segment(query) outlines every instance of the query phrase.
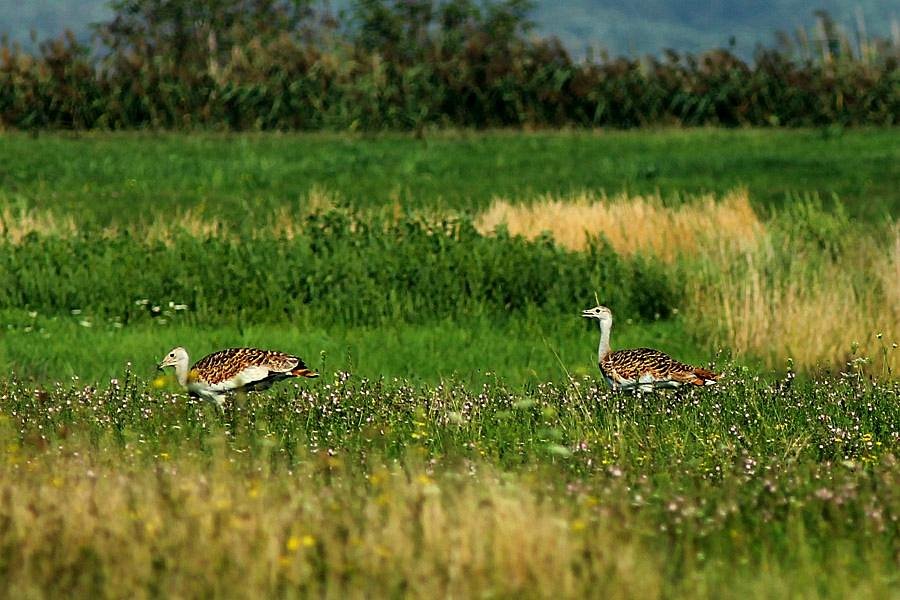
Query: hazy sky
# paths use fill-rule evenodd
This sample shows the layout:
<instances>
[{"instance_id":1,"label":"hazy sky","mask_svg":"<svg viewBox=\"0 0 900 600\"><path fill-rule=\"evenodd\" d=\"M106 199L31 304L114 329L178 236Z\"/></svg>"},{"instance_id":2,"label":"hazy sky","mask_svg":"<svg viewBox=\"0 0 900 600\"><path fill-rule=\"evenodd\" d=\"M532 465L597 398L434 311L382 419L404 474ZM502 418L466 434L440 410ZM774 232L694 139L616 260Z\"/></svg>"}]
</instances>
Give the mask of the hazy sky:
<instances>
[{"instance_id":1,"label":"hazy sky","mask_svg":"<svg viewBox=\"0 0 900 600\"><path fill-rule=\"evenodd\" d=\"M900 19L900 0L573 0L537 0L534 15L540 33L559 36L577 56L588 46L608 49L613 54L637 55L658 52L666 48L692 52L725 46L733 36L739 52L748 56L757 43L771 45L776 30L792 31L801 26L812 27L814 9L825 8L850 31L856 31L860 16L869 34L889 35L892 20ZM39 38L57 35L68 27L83 37L88 35L89 23L109 18L108 0L0 0L0 31L21 42L28 42L30 29L36 29ZM351 0L331 0L331 6L346 6Z\"/></svg>"}]
</instances>

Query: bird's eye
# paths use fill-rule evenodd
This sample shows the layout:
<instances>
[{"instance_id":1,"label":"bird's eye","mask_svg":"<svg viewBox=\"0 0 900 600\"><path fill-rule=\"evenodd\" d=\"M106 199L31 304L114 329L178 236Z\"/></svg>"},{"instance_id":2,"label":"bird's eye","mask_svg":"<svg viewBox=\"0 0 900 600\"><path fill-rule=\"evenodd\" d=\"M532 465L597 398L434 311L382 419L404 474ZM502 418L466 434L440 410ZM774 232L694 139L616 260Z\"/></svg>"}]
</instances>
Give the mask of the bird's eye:
<instances>
[{"instance_id":1,"label":"bird's eye","mask_svg":"<svg viewBox=\"0 0 900 600\"><path fill-rule=\"evenodd\" d=\"M170 355L170 357L174 357L174 353L170 353L169 357Z\"/></svg>"}]
</instances>

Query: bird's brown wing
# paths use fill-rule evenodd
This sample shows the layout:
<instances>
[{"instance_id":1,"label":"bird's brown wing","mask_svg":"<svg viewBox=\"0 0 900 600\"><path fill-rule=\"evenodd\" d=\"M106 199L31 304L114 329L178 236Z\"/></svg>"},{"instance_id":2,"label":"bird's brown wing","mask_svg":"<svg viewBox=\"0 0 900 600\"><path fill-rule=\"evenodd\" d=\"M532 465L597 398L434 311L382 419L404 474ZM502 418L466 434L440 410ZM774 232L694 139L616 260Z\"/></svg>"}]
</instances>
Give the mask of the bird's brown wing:
<instances>
[{"instance_id":1,"label":"bird's brown wing","mask_svg":"<svg viewBox=\"0 0 900 600\"><path fill-rule=\"evenodd\" d=\"M205 382L213 385L227 381L250 369L261 374L263 379L269 372L278 373L285 373L304 365L298 357L279 352L254 348L229 348L206 356L197 362L193 368Z\"/></svg>"},{"instance_id":2,"label":"bird's brown wing","mask_svg":"<svg viewBox=\"0 0 900 600\"><path fill-rule=\"evenodd\" d=\"M699 385L704 385L706 381L714 381L719 377L710 371L683 363L658 350L647 348L636 348L612 352L604 361L604 367L623 379L637 381L643 376L649 375L658 381L674 381Z\"/></svg>"}]
</instances>

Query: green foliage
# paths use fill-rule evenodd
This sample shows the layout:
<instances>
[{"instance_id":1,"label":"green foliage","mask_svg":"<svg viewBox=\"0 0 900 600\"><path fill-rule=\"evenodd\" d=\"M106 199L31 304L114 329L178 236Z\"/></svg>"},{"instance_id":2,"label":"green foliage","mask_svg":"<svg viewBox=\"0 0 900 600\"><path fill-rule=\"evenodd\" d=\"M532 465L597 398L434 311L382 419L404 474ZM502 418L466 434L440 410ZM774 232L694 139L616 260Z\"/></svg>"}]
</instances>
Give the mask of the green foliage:
<instances>
[{"instance_id":1,"label":"green foliage","mask_svg":"<svg viewBox=\"0 0 900 600\"><path fill-rule=\"evenodd\" d=\"M346 24L314 12L308 2L221 0L154 0L150 2L116 1L116 17L97 31L108 52L96 60L72 37L43 44L35 57L5 43L0 50L0 124L20 128L164 128L418 130L428 127L579 126L634 127L653 124L712 125L894 125L900 109L900 70L892 48L864 60L829 53L827 60L798 62L779 50L764 51L749 65L723 49L684 58L672 52L667 59L574 61L557 39L532 37L526 0L415 0L368 0L355 3Z\"/></svg>"},{"instance_id":2,"label":"green foliage","mask_svg":"<svg viewBox=\"0 0 900 600\"><path fill-rule=\"evenodd\" d=\"M791 239L807 247L814 253L823 253L826 258L834 259L841 255L848 244L852 242L853 224L843 203L835 202L826 210L820 197L797 197L783 209L773 223L779 234L786 239Z\"/></svg>"},{"instance_id":3,"label":"green foliage","mask_svg":"<svg viewBox=\"0 0 900 600\"><path fill-rule=\"evenodd\" d=\"M76 308L107 318L116 317L127 323L154 315L149 309L169 303L187 304L193 317L209 323L274 322L311 315L321 322L347 325L372 324L399 320L413 322L465 314L518 312L532 306L558 313L589 302L602 286L605 300L617 306L620 315L647 319L667 315L678 298L664 271L650 261L623 259L604 244L596 244L588 254L567 252L548 242L532 243L500 234L496 239L482 237L466 219L429 222L410 217L394 222L355 219L340 209L310 216L302 236L292 239L225 240L184 235L167 244L147 244L130 237L106 239L90 231L70 240L32 236L17 245L7 244L0 258L0 308L25 308L45 314L64 314Z\"/></svg>"},{"instance_id":4,"label":"green foliage","mask_svg":"<svg viewBox=\"0 0 900 600\"><path fill-rule=\"evenodd\" d=\"M0 141L5 150L0 172L0 203L45 210L74 219L81 226L128 225L172 217L185 210L197 211L233 227L264 228L280 208L306 212L305 200L311 188L326 192L360 209L399 205L403 208L466 211L485 210L496 196L523 203L545 194L560 198L582 190L611 195L660 193L668 202L700 193L725 194L738 187L747 187L752 203L761 208L789 205L801 195L839 196L852 218L880 222L887 216L900 216L900 170L893 167L900 161L900 137L893 130L849 130L825 137L818 131L764 130L666 130L622 132L532 132L527 134L450 132L428 136L424 141L397 134L366 135L326 134L281 135L161 134L134 133L30 136L6 133Z\"/></svg>"},{"instance_id":5,"label":"green foliage","mask_svg":"<svg viewBox=\"0 0 900 600\"><path fill-rule=\"evenodd\" d=\"M433 386L416 386L404 381L391 382L358 378L347 372L325 373L325 379L294 390L287 382L267 393L238 399L223 416L200 400L173 397L151 391L143 377L127 372L104 390L62 384L43 394L26 393L28 385L14 380L0 383L0 392L5 394L0 413L10 420L11 430L26 439L43 431L52 445L55 433L72 426L96 440L111 432L126 431L166 444L188 443L201 450L233 418L238 446L246 444L261 452L273 450L247 441L262 431L277 442L276 452L289 462L303 457L294 455L327 442L347 454L381 450L387 458L401 458L410 446L422 446L429 456L473 458L473 442L503 469L548 460L548 444L564 445L578 456L560 466L575 474L603 472L611 463L626 469L664 471L689 458L688 473L671 473L697 485L721 482L744 471L762 477L781 478L765 466L786 459L802 464L847 461L871 466L900 445L900 408L897 385L873 386L854 377L824 382L797 382L792 373L779 381L761 382L747 375L747 369L734 369L725 383L713 389L692 388L679 394L623 394L610 392L604 382L579 379L559 384L545 384L523 392L510 389L501 378L471 388L452 381ZM64 408L45 411L47 404ZM653 443L636 443L651 436ZM418 428L425 435L411 436Z\"/></svg>"}]
</instances>

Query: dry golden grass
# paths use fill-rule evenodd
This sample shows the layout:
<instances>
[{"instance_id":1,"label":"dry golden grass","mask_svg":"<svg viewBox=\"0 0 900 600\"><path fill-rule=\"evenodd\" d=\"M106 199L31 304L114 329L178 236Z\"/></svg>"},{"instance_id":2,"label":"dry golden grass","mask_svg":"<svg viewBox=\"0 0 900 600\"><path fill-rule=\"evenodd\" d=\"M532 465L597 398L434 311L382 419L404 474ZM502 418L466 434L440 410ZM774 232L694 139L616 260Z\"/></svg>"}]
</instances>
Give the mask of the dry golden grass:
<instances>
[{"instance_id":1,"label":"dry golden grass","mask_svg":"<svg viewBox=\"0 0 900 600\"><path fill-rule=\"evenodd\" d=\"M674 207L666 206L660 197L621 195L611 199L586 192L563 198L544 197L534 202L526 204L497 199L487 211L478 216L476 224L481 233L490 234L500 225L505 225L511 234L533 239L547 231L558 244L573 250L584 250L593 238L603 236L618 253L629 255L637 253L651 254L671 263L680 255L693 253L708 246L712 241L742 247L751 246L765 228L751 207L747 190L735 190L719 200L708 194Z\"/></svg>"},{"instance_id":2,"label":"dry golden grass","mask_svg":"<svg viewBox=\"0 0 900 600\"><path fill-rule=\"evenodd\" d=\"M78 229L75 219L70 216L61 216L49 211L40 211L18 207L4 206L0 212L0 240L7 240L15 244L19 244L28 236L32 234L57 237L70 237L77 234Z\"/></svg>"},{"instance_id":3,"label":"dry golden grass","mask_svg":"<svg viewBox=\"0 0 900 600\"><path fill-rule=\"evenodd\" d=\"M231 229L226 221L201 209L189 208L174 214L155 214L151 221L125 225L113 224L93 232L102 237L110 238L125 235L151 243L172 244L181 234L201 238L225 238L236 239L240 237ZM4 240L18 245L30 234L36 234L46 237L73 237L79 233L78 221L72 216L45 209L13 208L6 206L0 212L0 241ZM302 235L305 217L313 213L326 211L337 205L337 196L318 187L312 187L305 198L295 204L280 207L262 220L263 224L251 232L254 236L267 238L274 237L289 239Z\"/></svg>"},{"instance_id":4,"label":"dry golden grass","mask_svg":"<svg viewBox=\"0 0 900 600\"><path fill-rule=\"evenodd\" d=\"M881 277L881 281L884 291L886 306L893 309L893 317L895 323L900 322L900 222L893 224L893 244L887 255L882 258L883 264L876 269ZM895 328L894 333L900 333Z\"/></svg>"},{"instance_id":5,"label":"dry golden grass","mask_svg":"<svg viewBox=\"0 0 900 600\"><path fill-rule=\"evenodd\" d=\"M161 457L158 462L129 459L123 452L103 458L104 452L85 447L79 453L48 451L28 459L6 449L5 464L0 464L0 562L5 578L0 588L10 597L299 597L478 597L487 593L501 597L569 597L652 598L661 596L660 567L605 511L569 503L562 507L541 499L546 490L519 477L494 475L486 465L478 478L457 472L435 480L423 470L378 467L365 481L359 474L345 476L337 459L301 465L292 474L267 472L238 465L226 452L209 460Z\"/></svg>"},{"instance_id":6,"label":"dry golden grass","mask_svg":"<svg viewBox=\"0 0 900 600\"><path fill-rule=\"evenodd\" d=\"M141 237L149 242L171 242L179 232L200 237L215 237L226 235L227 229L220 219L207 216L198 210L189 209L179 214L165 217L156 216L149 224L124 226L118 225L110 225L98 231L92 230L95 234L109 238L125 234ZM30 235L35 234L44 237L68 238L78 235L80 229L74 216L44 209L18 208L4 207L0 213L0 240L19 245Z\"/></svg>"},{"instance_id":7,"label":"dry golden grass","mask_svg":"<svg viewBox=\"0 0 900 600\"><path fill-rule=\"evenodd\" d=\"M900 354L894 344L900 343L900 228L895 224L886 242L858 233L841 255L834 257L804 246L795 240L780 240L780 245L770 237L762 238L756 246L739 253L712 248L685 275L688 292L687 319L719 346L729 347L738 353L762 358L769 366L783 367L789 358L800 369L844 369L848 364L875 375L886 376L900 372Z\"/></svg>"}]
</instances>

